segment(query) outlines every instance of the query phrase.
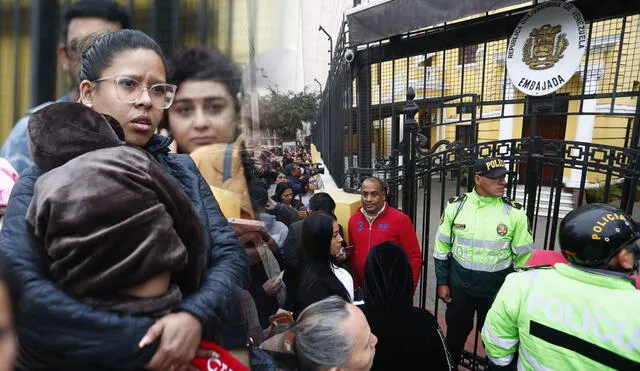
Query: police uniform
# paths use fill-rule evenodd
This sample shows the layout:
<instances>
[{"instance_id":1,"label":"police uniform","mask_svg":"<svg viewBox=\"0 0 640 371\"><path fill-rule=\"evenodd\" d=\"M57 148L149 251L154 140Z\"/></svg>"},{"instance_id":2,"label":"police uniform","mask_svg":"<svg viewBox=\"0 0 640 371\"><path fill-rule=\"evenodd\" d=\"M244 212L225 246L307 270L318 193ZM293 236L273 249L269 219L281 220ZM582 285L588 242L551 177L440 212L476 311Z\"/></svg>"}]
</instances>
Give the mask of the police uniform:
<instances>
[{"instance_id":1,"label":"police uniform","mask_svg":"<svg viewBox=\"0 0 640 371\"><path fill-rule=\"evenodd\" d=\"M437 285L449 285L451 300L446 309L447 340L453 359L457 364L467 338L473 327L474 313L478 313L478 327L481 327L492 300L495 296L507 275L514 271L513 265L524 265L534 249L533 239L528 227L528 220L521 205L505 197L490 196L486 197L480 196L475 190L451 199L444 211L436 238L434 253ZM476 167L476 174L496 178L508 173L501 160L488 170L487 164L494 159L483 159Z\"/></svg>"},{"instance_id":2,"label":"police uniform","mask_svg":"<svg viewBox=\"0 0 640 371\"><path fill-rule=\"evenodd\" d=\"M636 308L640 308L640 293L627 273L601 269L625 246L634 246L636 263L640 257L637 234L638 230L631 218L620 210L608 205L592 205L574 210L564 218L560 226L559 241L563 254L569 260L570 264L556 264L554 269L536 269L510 274L498 294L487 316L482 332L482 336L487 354L492 365L509 367L515 361L519 370L640 370L640 322Z\"/></svg>"}]
</instances>

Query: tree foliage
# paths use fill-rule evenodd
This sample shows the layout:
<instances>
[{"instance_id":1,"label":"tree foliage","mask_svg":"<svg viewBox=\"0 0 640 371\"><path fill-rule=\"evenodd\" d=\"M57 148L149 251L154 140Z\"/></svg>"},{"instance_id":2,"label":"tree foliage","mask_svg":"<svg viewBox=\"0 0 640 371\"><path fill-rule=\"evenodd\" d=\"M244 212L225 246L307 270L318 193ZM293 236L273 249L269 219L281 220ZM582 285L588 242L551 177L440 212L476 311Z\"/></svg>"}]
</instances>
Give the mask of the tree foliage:
<instances>
[{"instance_id":1,"label":"tree foliage","mask_svg":"<svg viewBox=\"0 0 640 371\"><path fill-rule=\"evenodd\" d=\"M296 130L302 128L302 122L309 122L315 120L318 112L320 96L316 93L296 92L288 92L284 93L277 90L272 89L268 95L260 98L259 105L260 119L261 127L276 131L275 134L283 140L295 139Z\"/></svg>"}]
</instances>

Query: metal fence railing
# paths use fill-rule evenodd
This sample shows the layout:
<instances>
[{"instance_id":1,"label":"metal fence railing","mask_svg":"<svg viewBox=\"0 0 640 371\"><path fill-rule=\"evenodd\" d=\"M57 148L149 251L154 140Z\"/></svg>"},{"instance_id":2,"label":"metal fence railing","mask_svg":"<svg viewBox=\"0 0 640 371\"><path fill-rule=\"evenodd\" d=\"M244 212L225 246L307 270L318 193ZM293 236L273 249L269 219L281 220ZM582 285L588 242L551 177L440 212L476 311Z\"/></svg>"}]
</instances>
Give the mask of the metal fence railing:
<instances>
[{"instance_id":1,"label":"metal fence railing","mask_svg":"<svg viewBox=\"0 0 640 371\"><path fill-rule=\"evenodd\" d=\"M63 13L77 0L0 0L0 75L5 83L4 88L0 90L0 141L6 138L16 121L30 108L43 102L58 99L70 90L71 81L57 62L56 49L61 41L60 37ZM182 47L205 45L219 49L240 64L246 64L250 58L249 37L252 13L249 8L265 3L253 0L115 0L128 10L132 17L132 27L143 31L155 39L167 56ZM264 6L254 12L261 19L272 19L277 9ZM257 22L257 34L276 34L270 22ZM272 46L263 36L262 41L254 51L258 53Z\"/></svg>"},{"instance_id":2,"label":"metal fence railing","mask_svg":"<svg viewBox=\"0 0 640 371\"><path fill-rule=\"evenodd\" d=\"M640 14L640 8L613 6L607 10L593 6L594 2L575 1L586 17L588 32L587 50L575 75L559 90L547 97L529 97L517 91L509 80L505 60L511 28L530 8L507 10L467 21L427 28L367 45L349 45L347 28L343 27L340 37L348 43L336 45L333 64L323 95L326 100L314 131L314 138L332 175L345 190L357 192L363 176L375 175L384 180L392 206L400 208L411 217L422 245L424 263L417 304L438 314L444 310L435 298L435 276L431 261L435 232L448 198L472 188L471 169L476 158L490 156L503 158L512 170L506 195L523 204L529 218L537 248L555 249L555 232L563 214L586 202L612 203L640 218L640 209L634 201L640 173ZM487 367L477 339L461 363L472 370ZM354 54L353 60L344 61L348 49Z\"/></svg>"}]
</instances>

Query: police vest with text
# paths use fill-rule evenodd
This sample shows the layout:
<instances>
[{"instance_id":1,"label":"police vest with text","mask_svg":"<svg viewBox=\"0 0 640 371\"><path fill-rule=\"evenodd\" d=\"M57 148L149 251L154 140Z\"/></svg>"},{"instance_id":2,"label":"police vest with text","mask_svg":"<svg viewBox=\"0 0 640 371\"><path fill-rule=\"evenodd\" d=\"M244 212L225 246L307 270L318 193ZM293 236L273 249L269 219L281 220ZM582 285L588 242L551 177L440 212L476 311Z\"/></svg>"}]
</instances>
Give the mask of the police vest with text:
<instances>
[{"instance_id":1,"label":"police vest with text","mask_svg":"<svg viewBox=\"0 0 640 371\"><path fill-rule=\"evenodd\" d=\"M527 218L521 205L505 197L484 197L477 194L475 190L450 200L443 214L436 238L434 256L435 260L437 283L451 285L462 289L472 295L483 297L491 297L495 295L507 274L513 272L513 265L524 266L534 248L533 239L529 231Z\"/></svg>"},{"instance_id":2,"label":"police vest with text","mask_svg":"<svg viewBox=\"0 0 640 371\"><path fill-rule=\"evenodd\" d=\"M511 274L506 279L487 316L482 335L487 354L492 363L501 366L510 365L518 352L518 370L640 370L640 320L635 309L640 308L640 293L627 277L615 277L594 273L569 264L557 264L554 269L539 268Z\"/></svg>"}]
</instances>

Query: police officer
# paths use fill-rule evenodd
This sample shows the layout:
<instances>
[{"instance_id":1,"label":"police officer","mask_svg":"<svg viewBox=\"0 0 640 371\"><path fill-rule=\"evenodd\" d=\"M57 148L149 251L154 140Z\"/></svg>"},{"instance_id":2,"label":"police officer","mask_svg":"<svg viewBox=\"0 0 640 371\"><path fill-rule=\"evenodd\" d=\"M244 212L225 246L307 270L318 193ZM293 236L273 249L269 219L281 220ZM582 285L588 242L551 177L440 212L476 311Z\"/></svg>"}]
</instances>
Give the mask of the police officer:
<instances>
[{"instance_id":1,"label":"police officer","mask_svg":"<svg viewBox=\"0 0 640 371\"><path fill-rule=\"evenodd\" d=\"M492 301L507 275L514 271L513 264L524 265L534 249L532 236L529 231L527 218L521 205L503 196L505 191L505 177L508 172L502 159L484 158L479 160L474 167L475 187L473 191L451 199L443 214L436 238L434 255L437 283L437 294L447 305L446 315L447 331L446 339L454 362L458 364L467 338L473 327L473 319L476 312L478 328L482 327L484 319Z\"/></svg>"},{"instance_id":2,"label":"police officer","mask_svg":"<svg viewBox=\"0 0 640 371\"><path fill-rule=\"evenodd\" d=\"M640 255L638 234L640 230L628 214L610 205L590 204L572 211L562 221L559 228L559 242L562 253L570 263L556 264L554 269L537 268L508 275L487 316L482 335L491 365L508 367L517 362L518 370L610 370L640 370L640 321L637 311L640 306L640 294L629 274L637 268ZM514 360L516 351L520 355Z\"/></svg>"}]
</instances>

